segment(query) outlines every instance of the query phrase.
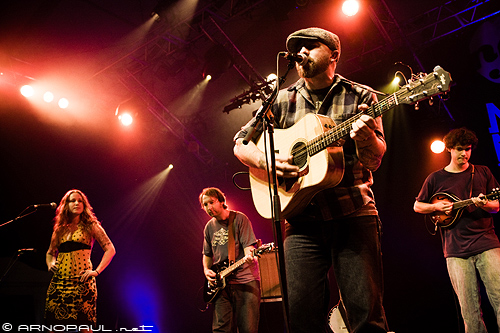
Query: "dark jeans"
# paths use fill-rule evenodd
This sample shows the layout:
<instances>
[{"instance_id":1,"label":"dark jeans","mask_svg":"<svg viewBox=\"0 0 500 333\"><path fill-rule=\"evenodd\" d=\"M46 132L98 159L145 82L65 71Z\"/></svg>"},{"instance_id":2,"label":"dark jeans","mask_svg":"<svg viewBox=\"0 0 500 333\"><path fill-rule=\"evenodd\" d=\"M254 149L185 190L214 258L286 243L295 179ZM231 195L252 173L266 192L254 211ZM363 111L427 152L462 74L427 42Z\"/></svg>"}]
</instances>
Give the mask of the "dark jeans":
<instances>
[{"instance_id":1,"label":"dark jeans","mask_svg":"<svg viewBox=\"0 0 500 333\"><path fill-rule=\"evenodd\" d=\"M382 303L383 291L382 257L380 246L380 222L377 216L365 216L324 222L316 220L302 221L299 223L287 224L284 245L286 272L289 300L289 320L291 333L308 332L327 332L327 318L330 293L329 289L328 270L333 266L341 298L345 308L350 332L387 332L387 324Z\"/></svg>"},{"instance_id":2,"label":"dark jeans","mask_svg":"<svg viewBox=\"0 0 500 333\"><path fill-rule=\"evenodd\" d=\"M220 293L214 304L213 322L212 326L213 332L223 332L227 333L234 332L244 333L257 333L258 329L260 305L260 285L259 281L253 281L246 284L228 284Z\"/></svg>"}]
</instances>

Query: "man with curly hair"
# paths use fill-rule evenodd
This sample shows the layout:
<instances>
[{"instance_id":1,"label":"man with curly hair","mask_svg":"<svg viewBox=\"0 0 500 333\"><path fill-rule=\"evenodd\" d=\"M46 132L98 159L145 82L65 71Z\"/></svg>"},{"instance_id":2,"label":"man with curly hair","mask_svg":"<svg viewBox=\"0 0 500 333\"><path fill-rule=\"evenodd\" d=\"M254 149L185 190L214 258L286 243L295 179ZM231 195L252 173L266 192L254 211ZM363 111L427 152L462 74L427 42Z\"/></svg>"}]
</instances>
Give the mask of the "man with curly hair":
<instances>
[{"instance_id":1,"label":"man with curly hair","mask_svg":"<svg viewBox=\"0 0 500 333\"><path fill-rule=\"evenodd\" d=\"M500 243L494 229L493 219L491 214L499 211L499 200L489 200L483 195L500 186L488 167L481 165L474 165L469 162L472 150L477 144L478 140L474 132L465 128L458 128L450 131L444 138L447 151L451 153L451 161L447 166L430 174L425 181L414 204L415 213L430 214L437 226L441 226L440 230L443 250L450 279L460 304L466 332L483 333L487 332L482 316L480 301L480 295L477 278L479 276L485 286L489 300L497 316L497 322L500 327ZM458 210L454 209L453 203L461 199L472 199L470 205Z\"/></svg>"}]
</instances>

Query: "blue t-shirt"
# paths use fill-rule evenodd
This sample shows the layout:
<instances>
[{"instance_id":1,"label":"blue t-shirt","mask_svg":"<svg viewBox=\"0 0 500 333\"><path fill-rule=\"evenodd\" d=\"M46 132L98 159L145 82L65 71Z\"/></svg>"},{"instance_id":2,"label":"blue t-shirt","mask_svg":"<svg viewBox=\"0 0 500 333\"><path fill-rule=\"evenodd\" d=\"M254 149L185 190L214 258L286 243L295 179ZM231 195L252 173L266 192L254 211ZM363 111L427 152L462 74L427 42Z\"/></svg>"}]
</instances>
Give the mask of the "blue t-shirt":
<instances>
[{"instance_id":1,"label":"blue t-shirt","mask_svg":"<svg viewBox=\"0 0 500 333\"><path fill-rule=\"evenodd\" d=\"M462 214L458 220L453 223L451 227L447 228L440 228L441 234L443 251L445 258L450 257L466 258L483 252L487 250L500 247L500 243L494 229L493 219L491 214L473 205L464 208ZM474 175L472 178L472 163L467 170L459 173L452 173L442 169L434 172L428 176L424 183L416 200L420 202L429 202L432 196L437 193L442 192L455 195L461 200L463 200L471 198L470 188L471 178L473 182L472 191L472 197L477 197L480 193L485 194L490 193L493 189L500 186L487 166L474 165Z\"/></svg>"}]
</instances>

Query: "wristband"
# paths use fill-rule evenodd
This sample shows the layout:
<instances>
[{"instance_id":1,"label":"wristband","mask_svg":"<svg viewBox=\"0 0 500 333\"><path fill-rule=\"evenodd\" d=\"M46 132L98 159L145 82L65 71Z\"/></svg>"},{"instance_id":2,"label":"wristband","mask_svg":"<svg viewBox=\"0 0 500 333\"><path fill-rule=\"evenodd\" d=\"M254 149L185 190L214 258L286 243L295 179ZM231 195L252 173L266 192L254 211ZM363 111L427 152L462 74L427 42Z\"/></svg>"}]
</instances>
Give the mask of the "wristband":
<instances>
[{"instance_id":1,"label":"wristband","mask_svg":"<svg viewBox=\"0 0 500 333\"><path fill-rule=\"evenodd\" d=\"M96 269L95 271L97 274L98 275L101 273Z\"/></svg>"}]
</instances>

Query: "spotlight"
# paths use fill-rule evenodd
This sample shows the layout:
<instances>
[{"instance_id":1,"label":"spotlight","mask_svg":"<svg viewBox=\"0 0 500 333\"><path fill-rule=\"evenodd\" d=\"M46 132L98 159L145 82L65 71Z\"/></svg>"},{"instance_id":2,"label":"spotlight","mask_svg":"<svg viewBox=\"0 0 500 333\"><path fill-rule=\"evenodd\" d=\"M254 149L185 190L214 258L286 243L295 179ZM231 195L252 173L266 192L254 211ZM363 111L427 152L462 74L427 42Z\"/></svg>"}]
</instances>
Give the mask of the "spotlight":
<instances>
[{"instance_id":1,"label":"spotlight","mask_svg":"<svg viewBox=\"0 0 500 333\"><path fill-rule=\"evenodd\" d=\"M118 118L122 124L122 125L126 126L130 126L133 122L133 118L131 114L127 113L123 113L119 115L118 114Z\"/></svg>"},{"instance_id":2,"label":"spotlight","mask_svg":"<svg viewBox=\"0 0 500 333\"><path fill-rule=\"evenodd\" d=\"M54 96L52 92L48 91L46 92L45 92L43 96L43 100L48 103L52 102L54 100Z\"/></svg>"},{"instance_id":3,"label":"spotlight","mask_svg":"<svg viewBox=\"0 0 500 333\"><path fill-rule=\"evenodd\" d=\"M60 98L58 102L58 106L62 109L66 109L69 105L69 101L65 98Z\"/></svg>"},{"instance_id":4,"label":"spotlight","mask_svg":"<svg viewBox=\"0 0 500 333\"><path fill-rule=\"evenodd\" d=\"M409 82L404 74L404 73L398 70L398 71L395 72L394 75L393 79L391 83L396 86L399 86L401 82L404 86L405 85ZM402 82L403 81L405 82Z\"/></svg>"},{"instance_id":5,"label":"spotlight","mask_svg":"<svg viewBox=\"0 0 500 333\"><path fill-rule=\"evenodd\" d=\"M435 140L431 145L431 151L436 154L442 153L445 149L445 144L440 140Z\"/></svg>"},{"instance_id":6,"label":"spotlight","mask_svg":"<svg viewBox=\"0 0 500 333\"><path fill-rule=\"evenodd\" d=\"M137 110L141 108L138 103L137 99L132 97L120 103L117 107L115 111L115 115L123 126L130 126L134 121L134 119L138 114Z\"/></svg>"},{"instance_id":7,"label":"spotlight","mask_svg":"<svg viewBox=\"0 0 500 333\"><path fill-rule=\"evenodd\" d=\"M154 21L158 21L156 22L160 21L160 17L159 14L153 12L151 15Z\"/></svg>"},{"instance_id":8,"label":"spotlight","mask_svg":"<svg viewBox=\"0 0 500 333\"><path fill-rule=\"evenodd\" d=\"M214 80L221 76L225 72L233 65L233 62L231 56L228 51L223 45L219 44L214 44L206 53L204 59L204 63L202 73L203 78L208 78L209 74L212 80Z\"/></svg>"},{"instance_id":9,"label":"spotlight","mask_svg":"<svg viewBox=\"0 0 500 333\"><path fill-rule=\"evenodd\" d=\"M30 97L34 95L34 90L32 86L28 85L25 85L20 88L20 90L21 94L25 97Z\"/></svg>"},{"instance_id":10,"label":"spotlight","mask_svg":"<svg viewBox=\"0 0 500 333\"><path fill-rule=\"evenodd\" d=\"M356 15L359 10L359 4L357 0L347 0L343 3L342 8L342 12L347 16L352 16Z\"/></svg>"},{"instance_id":11,"label":"spotlight","mask_svg":"<svg viewBox=\"0 0 500 333\"><path fill-rule=\"evenodd\" d=\"M155 20L159 21L160 19L160 14L168 8L168 3L164 0L160 0L155 6L152 10L151 15Z\"/></svg>"},{"instance_id":12,"label":"spotlight","mask_svg":"<svg viewBox=\"0 0 500 333\"><path fill-rule=\"evenodd\" d=\"M168 167L168 169L173 169L173 165L171 163Z\"/></svg>"}]
</instances>

